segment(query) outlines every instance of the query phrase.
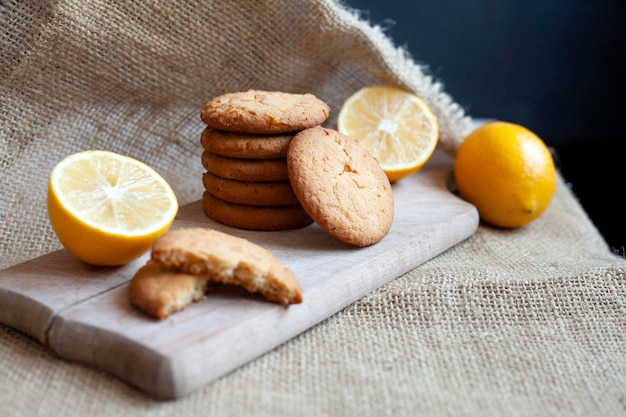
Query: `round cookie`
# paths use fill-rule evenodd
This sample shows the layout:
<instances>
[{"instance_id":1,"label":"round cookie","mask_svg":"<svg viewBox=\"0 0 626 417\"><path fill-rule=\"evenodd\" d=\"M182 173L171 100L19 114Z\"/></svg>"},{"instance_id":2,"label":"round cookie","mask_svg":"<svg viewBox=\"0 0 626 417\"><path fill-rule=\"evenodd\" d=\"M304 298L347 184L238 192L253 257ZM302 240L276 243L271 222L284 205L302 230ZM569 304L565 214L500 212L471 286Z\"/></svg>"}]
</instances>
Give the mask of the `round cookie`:
<instances>
[{"instance_id":1,"label":"round cookie","mask_svg":"<svg viewBox=\"0 0 626 417\"><path fill-rule=\"evenodd\" d=\"M251 159L264 159L285 158L289 144L294 134L265 135L222 131L208 127L203 130L201 137L201 144L206 151L225 157Z\"/></svg>"},{"instance_id":2,"label":"round cookie","mask_svg":"<svg viewBox=\"0 0 626 417\"><path fill-rule=\"evenodd\" d=\"M203 174L203 184L206 190L215 197L231 203L258 206L279 206L300 204L288 180L259 182L253 181L240 181L223 178L207 172Z\"/></svg>"},{"instance_id":3,"label":"round cookie","mask_svg":"<svg viewBox=\"0 0 626 417\"><path fill-rule=\"evenodd\" d=\"M313 221L300 204L286 206L264 207L243 205L230 203L212 196L207 190L203 194L203 210L208 217L220 223L237 228L260 231L272 231L298 229L310 225Z\"/></svg>"},{"instance_id":4,"label":"round cookie","mask_svg":"<svg viewBox=\"0 0 626 417\"><path fill-rule=\"evenodd\" d=\"M329 105L310 93L300 94L272 91L248 90L249 91L228 93L215 97L205 104L201 111L201 118L207 126L217 129L227 131L266 134L293 132L319 125L328 118L330 110Z\"/></svg>"},{"instance_id":5,"label":"round cookie","mask_svg":"<svg viewBox=\"0 0 626 417\"><path fill-rule=\"evenodd\" d=\"M321 227L340 240L361 247L371 245L381 240L388 232L392 224L394 215L394 204L391 186L384 172L374 157L356 141L334 130L321 127L314 127L298 133L292 140L287 155L288 171L293 189L305 210Z\"/></svg>"},{"instance_id":6,"label":"round cookie","mask_svg":"<svg viewBox=\"0 0 626 417\"><path fill-rule=\"evenodd\" d=\"M202 163L204 168L209 172L215 175L225 178L242 181L273 181L288 180L287 162L286 158L267 159L253 159L231 158L225 157L205 151L202 154Z\"/></svg>"}]
</instances>

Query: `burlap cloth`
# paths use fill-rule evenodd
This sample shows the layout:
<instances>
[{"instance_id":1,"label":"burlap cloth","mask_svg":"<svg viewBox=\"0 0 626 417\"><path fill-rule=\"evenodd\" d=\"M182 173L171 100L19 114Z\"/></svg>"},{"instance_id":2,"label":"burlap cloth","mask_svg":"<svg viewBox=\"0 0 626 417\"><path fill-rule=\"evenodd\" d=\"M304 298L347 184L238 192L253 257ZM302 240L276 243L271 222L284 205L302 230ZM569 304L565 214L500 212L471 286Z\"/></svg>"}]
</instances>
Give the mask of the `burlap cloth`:
<instances>
[{"instance_id":1,"label":"burlap cloth","mask_svg":"<svg viewBox=\"0 0 626 417\"><path fill-rule=\"evenodd\" d=\"M119 415L184 416L404 415L409 416L625 416L626 408L626 262L611 251L560 177L556 195L545 216L524 228L508 232L481 225L474 236L378 290L282 346L185 398L167 402L156 401L106 373L59 359L36 341L6 326L0 326L0 416L58 416ZM201 192L199 147L199 109L208 98L224 92L253 88L315 93L334 109L327 125L333 128L341 102L360 86L377 83L396 84L413 90L431 105L441 124L441 146L452 155L472 122L444 91L443 87L380 30L334 1L167 1L141 2L113 1L38 1L2 0L0 6L1 63L0 68L0 269L60 248L48 223L45 202L47 176L56 162L71 152L92 148L109 149L137 157L160 171L174 187L182 204L199 199Z\"/></svg>"}]
</instances>

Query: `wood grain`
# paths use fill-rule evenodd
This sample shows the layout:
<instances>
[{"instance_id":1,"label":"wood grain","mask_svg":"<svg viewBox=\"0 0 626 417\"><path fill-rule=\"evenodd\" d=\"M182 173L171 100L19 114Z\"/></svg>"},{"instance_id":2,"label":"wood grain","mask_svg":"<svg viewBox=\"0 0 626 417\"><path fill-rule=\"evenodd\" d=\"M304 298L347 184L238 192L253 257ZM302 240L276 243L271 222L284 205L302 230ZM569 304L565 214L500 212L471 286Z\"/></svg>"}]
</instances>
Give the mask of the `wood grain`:
<instances>
[{"instance_id":1,"label":"wood grain","mask_svg":"<svg viewBox=\"0 0 626 417\"><path fill-rule=\"evenodd\" d=\"M299 230L272 232L257 232L231 228L212 221L204 215L200 201L181 208L173 227L198 226L209 227L246 238L271 250L277 258L294 271L303 288L304 303L287 307L279 306L235 287L219 286L204 299L162 321L152 319L132 307L127 299L128 284L134 273L147 261L147 254L122 268L104 268L87 266L61 250L0 271L0 321L34 337L61 357L111 372L130 384L157 398L166 399L187 395L287 341L376 289L472 235L479 224L476 209L450 193L446 187L451 171L451 159L438 152L420 172L395 184L393 188L396 214L389 234L377 244L366 248L357 248L338 241L315 224Z\"/></svg>"}]
</instances>

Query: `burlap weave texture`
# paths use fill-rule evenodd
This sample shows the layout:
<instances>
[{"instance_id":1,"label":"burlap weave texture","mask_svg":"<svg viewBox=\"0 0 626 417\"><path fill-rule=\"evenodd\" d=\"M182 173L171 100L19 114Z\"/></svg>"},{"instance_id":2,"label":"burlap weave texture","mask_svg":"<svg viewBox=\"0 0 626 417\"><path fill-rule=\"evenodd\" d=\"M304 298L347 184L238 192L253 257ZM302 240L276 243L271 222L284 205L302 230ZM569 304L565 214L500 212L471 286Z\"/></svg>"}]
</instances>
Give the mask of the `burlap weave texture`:
<instances>
[{"instance_id":1,"label":"burlap weave texture","mask_svg":"<svg viewBox=\"0 0 626 417\"><path fill-rule=\"evenodd\" d=\"M90 1L4 1L2 10L2 60L0 64L0 177L0 233L6 237L1 252L0 268L59 247L48 223L45 208L47 178L53 166L67 154L86 149L107 149L135 157L151 165L171 183L182 204L201 198L199 135L202 129L199 113L203 104L217 94L250 88L313 93L331 105L330 128L335 126L336 116L343 100L361 86L376 83L399 84L414 91L426 99L441 120L441 142L451 151L470 123L460 107L400 49L394 47L381 31L371 27L333 1L164 1L160 2Z\"/></svg>"},{"instance_id":2,"label":"burlap weave texture","mask_svg":"<svg viewBox=\"0 0 626 417\"><path fill-rule=\"evenodd\" d=\"M199 416L203 415L230 416L626 416L626 262L612 254L566 185L559 179L556 197L544 216L527 227L511 232L480 226L474 236L378 290L286 344L183 399L169 402L155 401L108 374L59 359L40 344L5 326L0 326L0 416ZM0 269L60 248L48 223L45 206L47 177L55 163L70 153L91 148L109 149L135 157L154 167L172 184L182 204L200 199L202 169L198 151L201 128L199 110L206 100L219 93L254 88L313 93L328 102L332 109L328 125L333 126L342 101L360 86L377 83L397 84L415 91L433 108L441 124L441 145L451 155L471 125L470 120L436 80L377 29L332 0L172 1L1 0L0 11Z\"/></svg>"},{"instance_id":3,"label":"burlap weave texture","mask_svg":"<svg viewBox=\"0 0 626 417\"><path fill-rule=\"evenodd\" d=\"M473 237L374 292L301 335L256 360L182 399L166 402L154 400L107 373L59 359L39 343L11 329L0 325L0 400L3 416L201 416L435 416L579 416L616 417L624 415L624 388L626 384L626 321L626 262L611 255L563 182L559 182L556 198L545 214L530 226L513 233L481 226Z\"/></svg>"}]
</instances>

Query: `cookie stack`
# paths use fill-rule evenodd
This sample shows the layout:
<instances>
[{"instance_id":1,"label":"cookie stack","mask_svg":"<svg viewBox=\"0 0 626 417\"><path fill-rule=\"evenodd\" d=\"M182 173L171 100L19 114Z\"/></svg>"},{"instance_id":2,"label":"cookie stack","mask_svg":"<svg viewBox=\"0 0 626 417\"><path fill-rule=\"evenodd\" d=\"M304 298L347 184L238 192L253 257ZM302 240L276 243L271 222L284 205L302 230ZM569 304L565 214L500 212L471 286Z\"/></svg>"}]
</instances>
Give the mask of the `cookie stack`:
<instances>
[{"instance_id":1,"label":"cookie stack","mask_svg":"<svg viewBox=\"0 0 626 417\"><path fill-rule=\"evenodd\" d=\"M287 151L292 138L299 132L322 124L328 117L330 109L326 103L311 94L299 94L249 90L244 92L229 93L216 97L203 106L200 117L207 126L201 136L202 152L202 164L206 171L203 175L203 208L208 217L225 225L252 230L285 230L299 228L312 224L313 220L303 208L290 183L287 166Z\"/></svg>"}]
</instances>

